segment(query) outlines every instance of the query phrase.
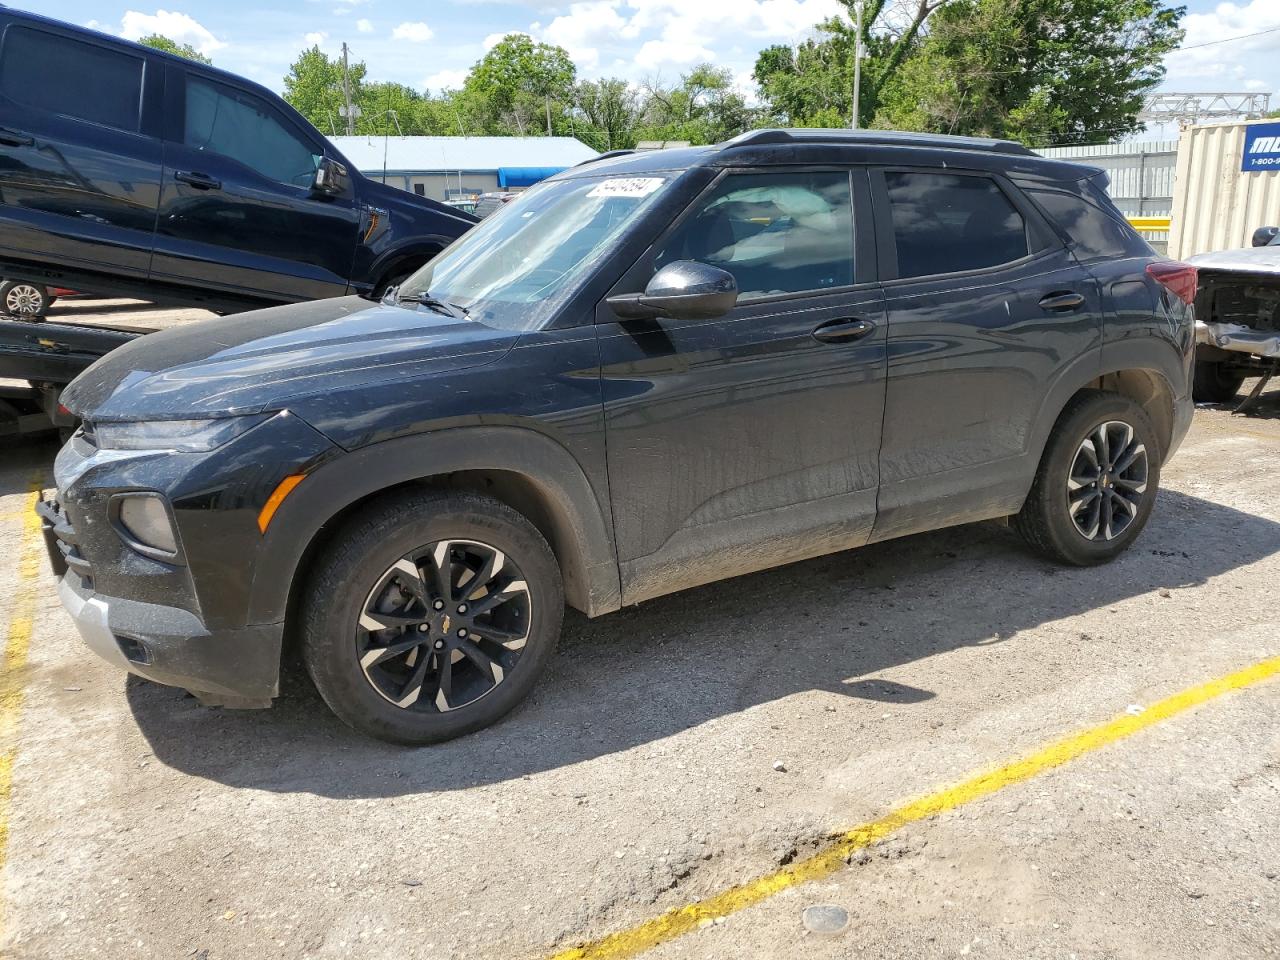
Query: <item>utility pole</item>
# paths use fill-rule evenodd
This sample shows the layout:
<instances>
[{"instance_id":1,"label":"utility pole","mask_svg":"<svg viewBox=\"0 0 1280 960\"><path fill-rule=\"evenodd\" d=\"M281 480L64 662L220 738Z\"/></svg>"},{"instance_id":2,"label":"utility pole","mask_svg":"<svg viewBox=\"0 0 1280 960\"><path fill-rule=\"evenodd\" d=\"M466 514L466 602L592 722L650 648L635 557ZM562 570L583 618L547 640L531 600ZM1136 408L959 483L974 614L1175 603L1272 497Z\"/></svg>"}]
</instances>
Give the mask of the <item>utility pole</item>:
<instances>
[{"instance_id":1,"label":"utility pole","mask_svg":"<svg viewBox=\"0 0 1280 960\"><path fill-rule=\"evenodd\" d=\"M348 46L344 40L342 48L343 85L344 107L343 114L346 120L346 132L348 136L354 135L354 128L355 116L352 104L348 63Z\"/></svg>"},{"instance_id":2,"label":"utility pole","mask_svg":"<svg viewBox=\"0 0 1280 960\"><path fill-rule=\"evenodd\" d=\"M860 82L863 36L863 12L864 0L856 0L855 5L855 57L853 91L853 103L851 128L855 130L859 129Z\"/></svg>"}]
</instances>

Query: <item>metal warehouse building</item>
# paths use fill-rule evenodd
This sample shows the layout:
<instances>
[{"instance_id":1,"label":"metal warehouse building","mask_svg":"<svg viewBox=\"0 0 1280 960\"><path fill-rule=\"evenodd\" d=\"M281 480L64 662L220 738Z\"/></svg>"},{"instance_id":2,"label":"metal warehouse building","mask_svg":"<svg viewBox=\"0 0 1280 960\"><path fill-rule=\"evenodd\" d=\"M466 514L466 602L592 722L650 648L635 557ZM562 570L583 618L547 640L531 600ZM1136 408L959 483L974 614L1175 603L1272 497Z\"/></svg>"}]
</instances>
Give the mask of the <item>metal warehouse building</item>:
<instances>
[{"instance_id":1,"label":"metal warehouse building","mask_svg":"<svg viewBox=\"0 0 1280 960\"><path fill-rule=\"evenodd\" d=\"M438 201L495 191L523 188L598 155L595 150L572 137L549 137L337 136L329 139L366 176Z\"/></svg>"}]
</instances>

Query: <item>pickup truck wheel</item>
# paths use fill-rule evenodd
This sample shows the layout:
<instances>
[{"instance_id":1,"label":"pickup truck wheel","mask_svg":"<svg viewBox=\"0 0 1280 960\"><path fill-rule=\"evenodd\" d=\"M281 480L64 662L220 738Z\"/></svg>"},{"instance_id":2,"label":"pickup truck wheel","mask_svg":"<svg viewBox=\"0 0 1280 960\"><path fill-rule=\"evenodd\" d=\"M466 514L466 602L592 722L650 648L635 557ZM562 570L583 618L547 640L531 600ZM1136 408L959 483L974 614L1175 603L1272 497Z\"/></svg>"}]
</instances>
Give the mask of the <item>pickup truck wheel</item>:
<instances>
[{"instance_id":1,"label":"pickup truck wheel","mask_svg":"<svg viewBox=\"0 0 1280 960\"><path fill-rule=\"evenodd\" d=\"M526 696L553 653L563 618L562 580L553 554L540 533L522 515L495 499L466 493L414 492L382 500L348 520L329 545L303 598L303 660L319 692L336 715L356 729L384 740L407 744L424 744L449 739L495 723Z\"/></svg>"},{"instance_id":2,"label":"pickup truck wheel","mask_svg":"<svg viewBox=\"0 0 1280 960\"><path fill-rule=\"evenodd\" d=\"M1158 487L1161 449L1150 421L1140 406L1123 395L1089 389L1077 395L1063 412L1051 435L1027 500L1013 525L1031 546L1050 559L1073 565L1092 565L1112 560L1137 538L1149 518Z\"/></svg>"},{"instance_id":3,"label":"pickup truck wheel","mask_svg":"<svg viewBox=\"0 0 1280 960\"><path fill-rule=\"evenodd\" d=\"M1209 403L1228 403L1238 394L1245 379L1244 373L1234 372L1222 361L1206 361L1197 359L1194 366L1193 379L1193 398L1196 402Z\"/></svg>"},{"instance_id":4,"label":"pickup truck wheel","mask_svg":"<svg viewBox=\"0 0 1280 960\"><path fill-rule=\"evenodd\" d=\"M44 286L32 282L19 280L8 280L0 284L0 305L5 313L22 319L33 320L42 318L52 303Z\"/></svg>"}]
</instances>

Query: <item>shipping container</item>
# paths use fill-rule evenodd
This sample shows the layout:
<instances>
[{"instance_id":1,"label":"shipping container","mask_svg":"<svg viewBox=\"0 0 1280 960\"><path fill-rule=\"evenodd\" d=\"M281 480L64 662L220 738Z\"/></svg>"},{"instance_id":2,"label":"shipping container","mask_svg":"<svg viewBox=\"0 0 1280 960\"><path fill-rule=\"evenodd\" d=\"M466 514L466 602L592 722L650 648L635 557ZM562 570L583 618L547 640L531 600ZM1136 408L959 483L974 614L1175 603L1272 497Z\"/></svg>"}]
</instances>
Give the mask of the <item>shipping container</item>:
<instances>
[{"instance_id":1,"label":"shipping container","mask_svg":"<svg viewBox=\"0 0 1280 960\"><path fill-rule=\"evenodd\" d=\"M1190 125L1182 130L1179 142L1174 183L1174 197L1168 254L1176 259L1216 250L1248 247L1253 232L1260 226L1280 224L1280 121L1262 120Z\"/></svg>"}]
</instances>

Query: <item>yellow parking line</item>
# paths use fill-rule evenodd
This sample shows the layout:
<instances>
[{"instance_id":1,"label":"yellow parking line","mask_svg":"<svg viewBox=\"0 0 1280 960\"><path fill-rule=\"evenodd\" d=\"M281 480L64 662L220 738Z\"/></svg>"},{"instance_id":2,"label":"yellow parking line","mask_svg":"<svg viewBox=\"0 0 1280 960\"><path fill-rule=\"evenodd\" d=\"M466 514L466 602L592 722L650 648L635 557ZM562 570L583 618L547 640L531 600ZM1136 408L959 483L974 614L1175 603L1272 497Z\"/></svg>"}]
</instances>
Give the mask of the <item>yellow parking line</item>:
<instances>
[{"instance_id":1,"label":"yellow parking line","mask_svg":"<svg viewBox=\"0 0 1280 960\"><path fill-rule=\"evenodd\" d=\"M1155 703L1137 715L1126 714L1053 743L1029 755L907 803L876 820L858 826L841 835L820 852L777 871L665 913L626 930L556 953L550 960L619 960L631 957L689 933L717 918L744 910L794 886L827 877L842 867L853 853L897 831L907 825L979 799L1053 769L1231 691L1243 689L1280 674L1280 657L1274 657L1220 678L1187 689Z\"/></svg>"},{"instance_id":2,"label":"yellow parking line","mask_svg":"<svg viewBox=\"0 0 1280 960\"><path fill-rule=\"evenodd\" d=\"M26 662L31 637L40 565L40 520L32 508L23 515L23 527L19 550L17 587L14 595L4 651L3 671L0 675L0 872L6 864L13 763L16 759L18 722L23 700ZM31 480L32 507L41 490L41 477ZM3 936L3 903L0 901L0 940Z\"/></svg>"}]
</instances>

